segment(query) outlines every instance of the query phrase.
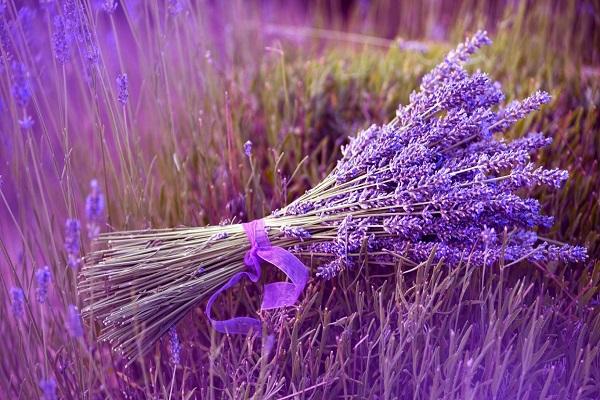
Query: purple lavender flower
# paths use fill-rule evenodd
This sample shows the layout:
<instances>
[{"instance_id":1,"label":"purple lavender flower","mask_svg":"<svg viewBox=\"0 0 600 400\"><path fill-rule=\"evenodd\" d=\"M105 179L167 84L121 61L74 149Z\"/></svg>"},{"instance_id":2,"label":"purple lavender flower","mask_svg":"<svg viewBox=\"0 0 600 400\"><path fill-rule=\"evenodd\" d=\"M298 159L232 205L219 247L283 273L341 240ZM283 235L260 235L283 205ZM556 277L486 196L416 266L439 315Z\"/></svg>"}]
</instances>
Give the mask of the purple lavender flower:
<instances>
[{"instance_id":1,"label":"purple lavender flower","mask_svg":"<svg viewBox=\"0 0 600 400\"><path fill-rule=\"evenodd\" d=\"M47 378L49 379L44 379L40 380L39 385L40 388L42 392L42 396L43 400L57 400L58 398L56 392L56 385L57 387L56 381L52 378Z\"/></svg>"},{"instance_id":2,"label":"purple lavender flower","mask_svg":"<svg viewBox=\"0 0 600 400\"><path fill-rule=\"evenodd\" d=\"M65 64L71 60L73 47L78 51L82 59L86 61L84 67L84 71L86 79L95 71L92 67L97 64L99 56L98 46L92 33L89 24L86 19L85 12L81 3L76 0L65 0L63 3L63 13L54 17L53 22L54 28L52 34L53 50L55 56L59 63Z\"/></svg>"},{"instance_id":3,"label":"purple lavender flower","mask_svg":"<svg viewBox=\"0 0 600 400\"><path fill-rule=\"evenodd\" d=\"M300 201L291 204L283 210L279 210L275 211L274 215L278 216L285 215L301 215L306 214L311 211L315 209L315 205L309 201L304 202Z\"/></svg>"},{"instance_id":4,"label":"purple lavender flower","mask_svg":"<svg viewBox=\"0 0 600 400\"><path fill-rule=\"evenodd\" d=\"M367 236L369 219L358 219L349 214L339 223L337 230L338 235L336 239L336 243L339 247L341 256L347 257L348 253L353 253L359 250Z\"/></svg>"},{"instance_id":5,"label":"purple lavender flower","mask_svg":"<svg viewBox=\"0 0 600 400\"><path fill-rule=\"evenodd\" d=\"M37 288L36 289L36 296L38 303L43 304L47 301L48 292L50 283L52 279L52 275L49 266L45 266L38 269L36 273Z\"/></svg>"},{"instance_id":6,"label":"purple lavender flower","mask_svg":"<svg viewBox=\"0 0 600 400\"><path fill-rule=\"evenodd\" d=\"M175 327L170 328L168 333L169 337L169 344L170 362L174 367L181 364L180 354L181 350L181 344Z\"/></svg>"},{"instance_id":7,"label":"purple lavender flower","mask_svg":"<svg viewBox=\"0 0 600 400\"><path fill-rule=\"evenodd\" d=\"M26 43L30 46L33 39L32 34L34 27L36 16L36 9L30 7L26 5L21 5L17 12L17 17L14 25L13 26L13 36L15 32L16 34L17 26L19 26L23 33L24 38Z\"/></svg>"},{"instance_id":8,"label":"purple lavender flower","mask_svg":"<svg viewBox=\"0 0 600 400\"><path fill-rule=\"evenodd\" d=\"M252 153L252 147L253 143L249 140L244 143L244 152L247 157L250 157Z\"/></svg>"},{"instance_id":9,"label":"purple lavender flower","mask_svg":"<svg viewBox=\"0 0 600 400\"><path fill-rule=\"evenodd\" d=\"M4 53L8 61L12 60L14 51L13 46L11 39L10 28L8 23L5 18L2 18L2 13L0 13L0 48Z\"/></svg>"},{"instance_id":10,"label":"purple lavender flower","mask_svg":"<svg viewBox=\"0 0 600 400\"><path fill-rule=\"evenodd\" d=\"M576 262L585 260L585 249L577 246L549 244L538 238L533 231L551 226L554 218L542 214L539 201L524 195L523 190L540 185L559 188L568 176L566 171L533 166L530 154L550 143L542 134L534 133L512 142L494 136L549 101L549 94L540 91L521 102L514 102L496 112L496 106L505 100L500 85L481 72L469 74L462 66L479 47L491 43L483 31L447 56L444 62L423 78L420 92L411 93L409 105L399 108L396 121L382 126L373 125L356 136L342 151L343 156L330 176L325 190L310 191L287 207L274 213L276 217L288 215L318 217L323 221L315 226L312 219L308 226L337 234L331 243L298 244L296 251L306 252L324 260L316 275L328 280L344 269L358 264L364 248L379 255L369 258L368 262L394 263L385 249L405 254L416 263L432 258L450 265L468 262L478 265L490 265L502 258L510 262L526 259ZM510 232L505 248L497 232Z\"/></svg>"},{"instance_id":11,"label":"purple lavender flower","mask_svg":"<svg viewBox=\"0 0 600 400\"><path fill-rule=\"evenodd\" d=\"M341 259L337 258L332 261L324 265L317 267L316 276L321 278L327 280L333 279L338 273L344 269L344 266Z\"/></svg>"},{"instance_id":12,"label":"purple lavender flower","mask_svg":"<svg viewBox=\"0 0 600 400\"><path fill-rule=\"evenodd\" d=\"M226 238L230 236L229 235L227 232L220 232L210 236L208 240L209 242L221 240Z\"/></svg>"},{"instance_id":13,"label":"purple lavender flower","mask_svg":"<svg viewBox=\"0 0 600 400\"><path fill-rule=\"evenodd\" d=\"M423 234L423 226L424 222L422 218L407 216L400 216L398 215L393 217L384 219L383 222L383 230L386 232L404 239L418 240Z\"/></svg>"},{"instance_id":14,"label":"purple lavender flower","mask_svg":"<svg viewBox=\"0 0 600 400\"><path fill-rule=\"evenodd\" d=\"M116 10L118 6L118 2L115 0L104 0L102 4L102 9L109 14L113 14Z\"/></svg>"},{"instance_id":15,"label":"purple lavender flower","mask_svg":"<svg viewBox=\"0 0 600 400\"><path fill-rule=\"evenodd\" d=\"M34 124L34 119L29 115L25 115L23 118L18 121L20 123L19 124L23 130L27 131L32 129Z\"/></svg>"},{"instance_id":16,"label":"purple lavender flower","mask_svg":"<svg viewBox=\"0 0 600 400\"><path fill-rule=\"evenodd\" d=\"M538 167L536 168L534 164L529 163L514 169L507 183L510 183L512 187L531 187L543 185L555 188L560 188L568 178L568 171L557 169L546 169L542 167Z\"/></svg>"},{"instance_id":17,"label":"purple lavender flower","mask_svg":"<svg viewBox=\"0 0 600 400\"><path fill-rule=\"evenodd\" d=\"M65 64L70 61L71 55L71 48L72 36L68 29L64 16L58 15L53 18L54 31L52 36L53 40L54 48L54 53L56 58L61 64Z\"/></svg>"},{"instance_id":18,"label":"purple lavender flower","mask_svg":"<svg viewBox=\"0 0 600 400\"><path fill-rule=\"evenodd\" d=\"M69 305L68 308L68 326L67 326L69 333L72 338L79 338L83 337L83 328L81 320L81 316L78 308L74 305Z\"/></svg>"},{"instance_id":19,"label":"purple lavender flower","mask_svg":"<svg viewBox=\"0 0 600 400\"><path fill-rule=\"evenodd\" d=\"M24 315L24 293L22 289L17 287L14 287L10 290L12 302L12 313L15 319L22 319Z\"/></svg>"},{"instance_id":20,"label":"purple lavender flower","mask_svg":"<svg viewBox=\"0 0 600 400\"><path fill-rule=\"evenodd\" d=\"M180 13L184 10L184 6L181 0L168 0L168 10L170 14L174 16Z\"/></svg>"},{"instance_id":21,"label":"purple lavender flower","mask_svg":"<svg viewBox=\"0 0 600 400\"><path fill-rule=\"evenodd\" d=\"M304 239L309 239L311 236L310 232L305 229L301 227L298 227L285 225L280 228L280 229L283 234L287 237L298 239L302 241L306 240Z\"/></svg>"},{"instance_id":22,"label":"purple lavender flower","mask_svg":"<svg viewBox=\"0 0 600 400\"><path fill-rule=\"evenodd\" d=\"M23 108L27 106L32 96L32 89L30 81L29 73L25 65L17 61L13 61L12 66L12 95L15 100L16 104Z\"/></svg>"},{"instance_id":23,"label":"purple lavender flower","mask_svg":"<svg viewBox=\"0 0 600 400\"><path fill-rule=\"evenodd\" d=\"M481 232L481 239L485 246L491 246L495 244L497 240L497 235L494 229L493 228L489 228L485 225L483 229Z\"/></svg>"},{"instance_id":24,"label":"purple lavender flower","mask_svg":"<svg viewBox=\"0 0 600 400\"><path fill-rule=\"evenodd\" d=\"M493 132L502 131L508 128L521 119L525 117L532 112L540 109L542 105L550 102L551 98L549 94L543 91L536 91L534 94L522 101L513 101L500 112L500 118L491 128Z\"/></svg>"},{"instance_id":25,"label":"purple lavender flower","mask_svg":"<svg viewBox=\"0 0 600 400\"><path fill-rule=\"evenodd\" d=\"M437 66L422 79L421 88L422 92L429 92L434 90L439 86L454 80L463 78L467 73L462 69L462 65L480 48L484 46L492 43L485 31L478 31L474 36L458 46L455 50L451 51L447 56L444 61Z\"/></svg>"},{"instance_id":26,"label":"purple lavender flower","mask_svg":"<svg viewBox=\"0 0 600 400\"><path fill-rule=\"evenodd\" d=\"M128 79L128 77L126 73L121 73L123 74L118 75L116 79L117 86L118 92L118 101L124 106L127 104L129 96Z\"/></svg>"},{"instance_id":27,"label":"purple lavender flower","mask_svg":"<svg viewBox=\"0 0 600 400\"><path fill-rule=\"evenodd\" d=\"M65 242L64 246L67 254L68 260L68 264L71 268L75 269L79 267L80 261L80 244L81 226L79 220L70 218L66 220L65 227Z\"/></svg>"},{"instance_id":28,"label":"purple lavender flower","mask_svg":"<svg viewBox=\"0 0 600 400\"><path fill-rule=\"evenodd\" d=\"M66 20L70 28L74 28L78 23L80 19L80 12L81 14L80 4L75 0L65 0L63 7L63 12Z\"/></svg>"},{"instance_id":29,"label":"purple lavender flower","mask_svg":"<svg viewBox=\"0 0 600 400\"><path fill-rule=\"evenodd\" d=\"M588 258L587 249L581 246L561 245L548 245L545 249L545 258L548 260L558 260L562 262L569 263L574 263L585 262Z\"/></svg>"},{"instance_id":30,"label":"purple lavender flower","mask_svg":"<svg viewBox=\"0 0 600 400\"><path fill-rule=\"evenodd\" d=\"M96 179L92 179L90 182L90 192L86 198L86 207L85 207L87 222L88 237L90 240L96 238L100 231L100 224L102 221L104 214L105 203L103 194Z\"/></svg>"}]
</instances>

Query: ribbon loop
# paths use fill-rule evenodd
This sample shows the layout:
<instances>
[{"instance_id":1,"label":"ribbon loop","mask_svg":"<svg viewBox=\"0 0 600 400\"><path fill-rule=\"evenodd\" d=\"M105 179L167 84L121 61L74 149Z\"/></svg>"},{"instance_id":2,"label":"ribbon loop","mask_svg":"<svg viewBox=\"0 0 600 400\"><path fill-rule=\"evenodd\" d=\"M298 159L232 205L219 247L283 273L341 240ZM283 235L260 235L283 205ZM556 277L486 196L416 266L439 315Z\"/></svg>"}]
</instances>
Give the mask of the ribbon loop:
<instances>
[{"instance_id":1,"label":"ribbon loop","mask_svg":"<svg viewBox=\"0 0 600 400\"><path fill-rule=\"evenodd\" d=\"M250 317L237 317L222 321L213 319L210 312L213 304L217 297L224 291L238 283L242 277L247 276L252 282L257 282L261 274L260 262L263 260L273 265L282 271L292 282L277 282L264 285L264 295L261 310L275 309L295 304L303 290L308 280L308 269L298 258L283 248L271 245L264 224L264 220L260 219L242 225L252 247L244 255L244 263L252 270L240 272L232 276L228 282L221 287L209 298L206 308L206 314L215 330L222 333L239 334L249 334L252 330L261 336L261 325L258 319Z\"/></svg>"}]
</instances>

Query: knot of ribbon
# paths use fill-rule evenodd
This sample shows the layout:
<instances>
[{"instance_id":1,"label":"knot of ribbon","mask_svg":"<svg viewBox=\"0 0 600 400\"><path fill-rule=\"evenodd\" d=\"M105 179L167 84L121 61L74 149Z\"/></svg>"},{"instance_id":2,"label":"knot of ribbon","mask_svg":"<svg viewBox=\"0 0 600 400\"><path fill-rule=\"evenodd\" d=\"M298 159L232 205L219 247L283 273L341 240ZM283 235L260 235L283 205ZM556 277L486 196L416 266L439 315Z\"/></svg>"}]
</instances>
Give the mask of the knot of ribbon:
<instances>
[{"instance_id":1,"label":"knot of ribbon","mask_svg":"<svg viewBox=\"0 0 600 400\"><path fill-rule=\"evenodd\" d=\"M250 269L235 274L209 298L206 307L206 314L215 330L222 333L237 334L247 334L254 330L260 337L262 332L260 322L257 318L247 317L236 317L225 320L214 320L211 315L211 309L214 302L221 293L235 285L245 276L255 283L260 279L261 271L261 260L271 264L284 272L291 282L277 282L264 285L264 293L261 310L275 309L295 304L308 281L308 269L301 261L288 251L280 247L271 245L266 232L263 219L259 219L242 225L252 247L244 255L244 263Z\"/></svg>"}]
</instances>

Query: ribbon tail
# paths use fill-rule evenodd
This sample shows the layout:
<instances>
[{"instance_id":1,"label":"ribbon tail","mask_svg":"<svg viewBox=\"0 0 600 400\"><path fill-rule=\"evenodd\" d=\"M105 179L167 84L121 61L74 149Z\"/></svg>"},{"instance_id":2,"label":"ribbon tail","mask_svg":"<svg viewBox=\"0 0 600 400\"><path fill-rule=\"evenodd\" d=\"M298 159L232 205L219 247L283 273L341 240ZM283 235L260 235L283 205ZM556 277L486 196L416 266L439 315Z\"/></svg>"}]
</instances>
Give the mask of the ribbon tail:
<instances>
[{"instance_id":1,"label":"ribbon tail","mask_svg":"<svg viewBox=\"0 0 600 400\"><path fill-rule=\"evenodd\" d=\"M299 297L300 293L297 289L297 286L291 283L285 282L276 282L274 283L266 284L264 287L264 295L261 307L262 310L267 310L279 308L295 304Z\"/></svg>"},{"instance_id":2,"label":"ribbon tail","mask_svg":"<svg viewBox=\"0 0 600 400\"><path fill-rule=\"evenodd\" d=\"M247 276L254 281L254 276L245 272L239 272L231 277L229 281L212 294L207 303L205 312L213 327L217 332L232 334L248 334L252 331L256 332L258 337L260 337L262 332L260 321L258 319L249 317L236 317L225 320L216 320L212 318L211 311L214 302L221 293L238 283L242 277Z\"/></svg>"},{"instance_id":3,"label":"ribbon tail","mask_svg":"<svg viewBox=\"0 0 600 400\"><path fill-rule=\"evenodd\" d=\"M279 247L274 247L264 250L258 250L257 255L264 260L278 268L287 275L291 282L279 282L268 284L264 286L264 295L261 310L272 309L288 306L295 304L300 295L304 289L308 280L308 269L300 260L288 251Z\"/></svg>"}]
</instances>

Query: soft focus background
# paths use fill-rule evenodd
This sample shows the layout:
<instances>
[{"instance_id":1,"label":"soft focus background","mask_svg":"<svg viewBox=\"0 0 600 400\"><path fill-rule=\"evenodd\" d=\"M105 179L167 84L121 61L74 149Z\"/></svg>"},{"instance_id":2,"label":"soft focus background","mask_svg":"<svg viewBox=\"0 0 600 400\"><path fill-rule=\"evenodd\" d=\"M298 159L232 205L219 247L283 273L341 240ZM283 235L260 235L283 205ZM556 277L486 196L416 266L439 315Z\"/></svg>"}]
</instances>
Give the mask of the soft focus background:
<instances>
[{"instance_id":1,"label":"soft focus background","mask_svg":"<svg viewBox=\"0 0 600 400\"><path fill-rule=\"evenodd\" d=\"M143 1L0 1L0 390L6 398L89 399L118 398L238 398L593 399L600 398L600 115L600 5L595 1L325 1L291 2L153 0ZM391 120L398 105L406 102L422 76L456 44L479 28L487 29L495 42L471 63L501 82L510 102L541 88L552 93L553 102L509 132L514 138L538 129L555 140L537 159L542 165L570 170L570 178L562 191L536 193L548 213L557 217L549 238L587 246L591 259L583 266L525 263L507 268L476 269L466 266L450 270L441 265L424 265L413 273L382 267L324 282L313 278L299 307L261 315L276 335L275 342L216 334L208 326L200 306L155 347L154 351L128 368L108 344L95 341L99 325L79 319L76 285L79 265L98 231L220 223L224 220L246 221L266 215L315 185L334 165L341 145L362 127ZM252 284L227 294L222 313L249 313L257 308L261 293Z\"/></svg>"}]
</instances>

